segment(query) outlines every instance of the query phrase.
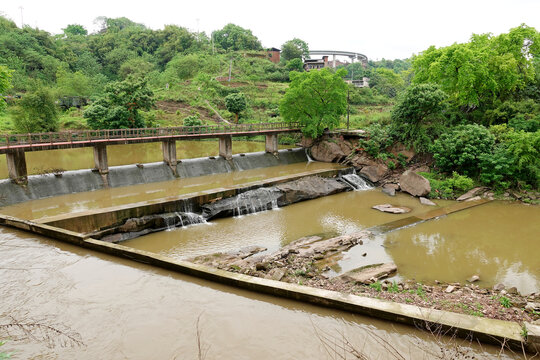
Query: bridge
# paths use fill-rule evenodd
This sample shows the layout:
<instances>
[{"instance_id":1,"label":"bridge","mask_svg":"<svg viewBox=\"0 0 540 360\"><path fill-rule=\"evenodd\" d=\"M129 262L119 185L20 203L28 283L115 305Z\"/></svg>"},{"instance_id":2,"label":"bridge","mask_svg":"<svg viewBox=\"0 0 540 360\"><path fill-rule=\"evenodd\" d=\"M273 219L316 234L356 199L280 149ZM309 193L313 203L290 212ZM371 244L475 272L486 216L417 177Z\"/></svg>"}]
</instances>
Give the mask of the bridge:
<instances>
[{"instance_id":1,"label":"bridge","mask_svg":"<svg viewBox=\"0 0 540 360\"><path fill-rule=\"evenodd\" d=\"M11 134L0 137L0 154L6 154L9 177L16 182L23 183L27 180L27 172L25 152L86 147L93 147L95 168L102 174L108 174L107 146L113 145L137 143L162 142L163 161L169 165L174 173L177 165L176 141L193 139L214 138L219 138L219 155L228 160L232 159L232 136L251 136L266 135L265 148L266 152L277 154L279 133L298 132L302 129L299 123L259 123L254 124L198 126L192 126L153 128L94 130L56 132L21 134Z\"/></svg>"},{"instance_id":2,"label":"bridge","mask_svg":"<svg viewBox=\"0 0 540 360\"><path fill-rule=\"evenodd\" d=\"M334 68L336 67L336 56L346 56L350 58L354 64L354 60L358 60L362 62L363 64L367 64L368 59L366 55L360 53L354 52L345 51L325 50L310 50L308 55L332 55L333 57L332 63Z\"/></svg>"}]
</instances>

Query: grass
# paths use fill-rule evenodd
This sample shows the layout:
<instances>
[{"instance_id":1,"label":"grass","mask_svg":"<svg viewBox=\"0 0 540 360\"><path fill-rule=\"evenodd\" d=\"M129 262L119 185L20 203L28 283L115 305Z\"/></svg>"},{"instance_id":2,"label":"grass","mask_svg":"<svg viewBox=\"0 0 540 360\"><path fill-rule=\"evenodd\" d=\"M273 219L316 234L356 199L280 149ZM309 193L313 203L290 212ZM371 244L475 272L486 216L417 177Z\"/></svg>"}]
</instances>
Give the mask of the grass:
<instances>
[{"instance_id":1,"label":"grass","mask_svg":"<svg viewBox=\"0 0 540 360\"><path fill-rule=\"evenodd\" d=\"M504 296L501 296L499 299L499 303L505 308L509 308L513 305L510 299Z\"/></svg>"},{"instance_id":2,"label":"grass","mask_svg":"<svg viewBox=\"0 0 540 360\"><path fill-rule=\"evenodd\" d=\"M359 106L351 106L351 112L349 120L349 129L362 129L369 125L373 123L379 123L386 124L390 123L391 117L391 111L392 105L363 105ZM347 122L346 116L343 116L339 126L342 128L346 128Z\"/></svg>"}]
</instances>

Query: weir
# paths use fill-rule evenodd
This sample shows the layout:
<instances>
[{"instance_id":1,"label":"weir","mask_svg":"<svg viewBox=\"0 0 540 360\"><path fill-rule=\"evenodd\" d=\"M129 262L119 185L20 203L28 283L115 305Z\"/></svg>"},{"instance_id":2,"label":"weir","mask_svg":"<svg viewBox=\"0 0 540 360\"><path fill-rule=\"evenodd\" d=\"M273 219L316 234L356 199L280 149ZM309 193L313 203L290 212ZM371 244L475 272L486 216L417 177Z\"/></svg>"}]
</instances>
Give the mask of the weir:
<instances>
[{"instance_id":1,"label":"weir","mask_svg":"<svg viewBox=\"0 0 540 360\"><path fill-rule=\"evenodd\" d=\"M86 170L66 171L59 176L52 174L35 175L27 177L25 186L21 186L8 179L0 180L0 206L6 206L26 201L73 193L92 191L109 187L113 188L118 187L173 180L177 178L187 178L283 165L307 162L305 151L301 148L281 150L274 154L261 152L231 155L229 161L222 157L208 157L192 159L185 159L173 165L173 146L169 143L163 146L168 148L169 159L170 164L165 162L107 167L105 163L106 156L100 164L101 171ZM15 156L24 156L24 152L14 152ZM106 148L102 148L96 152L101 151L100 156L104 155Z\"/></svg>"}]
</instances>

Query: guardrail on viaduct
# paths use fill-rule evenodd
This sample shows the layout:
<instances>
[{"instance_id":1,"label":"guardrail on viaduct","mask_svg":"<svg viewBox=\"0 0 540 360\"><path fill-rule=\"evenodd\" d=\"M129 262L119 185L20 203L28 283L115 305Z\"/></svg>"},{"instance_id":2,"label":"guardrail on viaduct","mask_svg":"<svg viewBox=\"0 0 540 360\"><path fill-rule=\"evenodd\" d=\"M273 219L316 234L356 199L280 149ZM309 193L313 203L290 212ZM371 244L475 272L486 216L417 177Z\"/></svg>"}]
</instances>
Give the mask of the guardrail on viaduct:
<instances>
[{"instance_id":1,"label":"guardrail on viaduct","mask_svg":"<svg viewBox=\"0 0 540 360\"><path fill-rule=\"evenodd\" d=\"M22 134L11 134L0 137L0 154L6 154L9 175L12 180L19 182L25 182L27 178L25 151L37 151L83 147L93 147L94 151L95 168L102 174L108 173L108 164L106 146L111 145L152 142L162 142L163 159L171 168L174 173L177 162L176 149L176 140L182 140L202 138L219 138L219 155L230 160L232 156L232 136L247 136L266 135L265 151L272 153L276 153L278 149L277 137L279 133L292 132L298 132L301 128L299 123L258 123L254 124L169 127L159 128L117 129L55 132Z\"/></svg>"}]
</instances>

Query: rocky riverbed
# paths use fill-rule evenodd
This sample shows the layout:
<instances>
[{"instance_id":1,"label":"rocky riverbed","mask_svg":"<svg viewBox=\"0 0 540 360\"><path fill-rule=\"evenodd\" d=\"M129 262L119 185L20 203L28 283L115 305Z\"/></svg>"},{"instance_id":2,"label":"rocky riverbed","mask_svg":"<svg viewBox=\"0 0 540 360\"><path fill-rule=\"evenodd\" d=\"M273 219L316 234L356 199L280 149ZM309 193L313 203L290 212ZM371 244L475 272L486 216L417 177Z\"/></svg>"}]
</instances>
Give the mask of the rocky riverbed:
<instances>
[{"instance_id":1,"label":"rocky riverbed","mask_svg":"<svg viewBox=\"0 0 540 360\"><path fill-rule=\"evenodd\" d=\"M339 276L331 277L327 275L328 268L327 264L335 256L355 246L361 246L373 236L368 230L357 233L326 239L316 236L305 237L292 242L275 253L265 254L265 248L257 247L246 248L233 253L219 253L195 257L191 261L234 272L270 279L353 294L420 306L426 308L443 310L483 317L511 321L540 323L540 292L526 295L519 294L515 288L505 289L504 284L498 284L492 289L483 288L473 283L479 279L474 275L468 282L447 284L438 282L429 285L410 281L397 281L387 280L398 270L394 263L376 264L351 271Z\"/></svg>"}]
</instances>

